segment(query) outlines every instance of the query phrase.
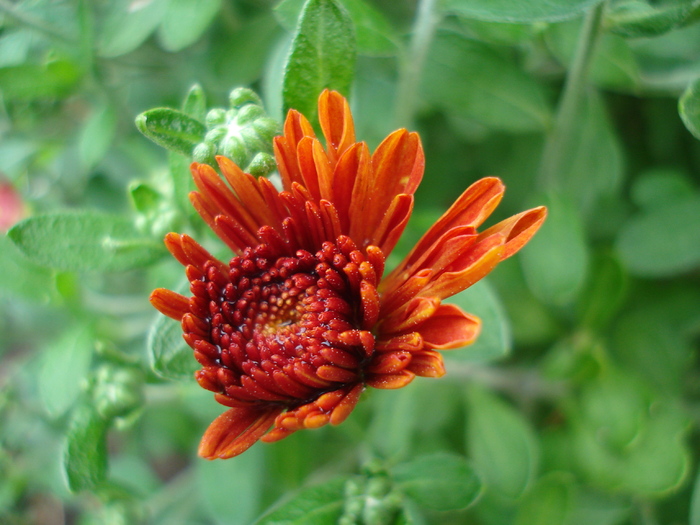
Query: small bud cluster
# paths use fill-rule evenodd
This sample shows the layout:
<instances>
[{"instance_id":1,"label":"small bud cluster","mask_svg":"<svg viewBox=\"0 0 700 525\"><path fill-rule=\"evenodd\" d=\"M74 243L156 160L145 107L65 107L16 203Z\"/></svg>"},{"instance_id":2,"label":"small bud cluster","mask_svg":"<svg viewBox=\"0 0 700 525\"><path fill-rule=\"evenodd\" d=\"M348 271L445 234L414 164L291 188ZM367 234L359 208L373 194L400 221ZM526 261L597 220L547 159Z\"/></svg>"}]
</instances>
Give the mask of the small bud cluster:
<instances>
[{"instance_id":1,"label":"small bud cluster","mask_svg":"<svg viewBox=\"0 0 700 525\"><path fill-rule=\"evenodd\" d=\"M280 131L278 123L266 114L259 96L248 88L236 88L230 93L229 100L230 109L214 108L207 113L205 123L208 130L203 141L194 148L193 161L215 165L215 155L222 155L229 158L246 171L256 176L268 175L276 166L272 151L272 140Z\"/></svg>"},{"instance_id":2,"label":"small bud cluster","mask_svg":"<svg viewBox=\"0 0 700 525\"><path fill-rule=\"evenodd\" d=\"M338 523L342 525L380 525L388 523L394 523L401 508L403 499L399 491L393 488L391 479L387 471L374 461L363 468L363 475L353 477L346 482L345 489L345 502L342 515Z\"/></svg>"}]
</instances>

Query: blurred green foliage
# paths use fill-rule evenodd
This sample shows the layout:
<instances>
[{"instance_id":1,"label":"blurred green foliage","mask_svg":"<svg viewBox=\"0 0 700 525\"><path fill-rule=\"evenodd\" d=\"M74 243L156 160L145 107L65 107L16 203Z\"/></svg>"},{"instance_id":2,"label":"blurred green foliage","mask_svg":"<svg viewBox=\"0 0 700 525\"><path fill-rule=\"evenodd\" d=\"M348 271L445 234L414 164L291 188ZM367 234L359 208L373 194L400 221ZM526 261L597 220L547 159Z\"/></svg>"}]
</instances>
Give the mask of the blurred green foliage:
<instances>
[{"instance_id":1,"label":"blurred green foliage","mask_svg":"<svg viewBox=\"0 0 700 525\"><path fill-rule=\"evenodd\" d=\"M697 0L500 0L496 1L286 0L0 0L0 185L10 185L21 207L0 199L0 215L21 208L22 218L0 241L0 522L10 524L278 524L673 525L700 525L699 424L700 374L696 366L700 327L700 5ZM207 462L194 456L202 431L222 410L191 378L195 365L175 323L153 312L146 298L154 287L183 287L182 267L169 257L160 240L170 230L190 232L216 252L226 253L189 207L189 162L223 152L256 173L270 172L270 142L289 106L313 113L318 92L328 85L349 94L359 138L373 146L402 124L420 132L426 151L426 173L411 223L390 262L396 262L465 187L481 176L498 175L508 187L499 218L542 203L550 207L547 223L518 258L451 300L484 319L483 333L472 347L446 352L448 375L439 381L420 379L404 390L370 392L344 425L301 432L273 445L259 444L231 461Z\"/></svg>"}]
</instances>

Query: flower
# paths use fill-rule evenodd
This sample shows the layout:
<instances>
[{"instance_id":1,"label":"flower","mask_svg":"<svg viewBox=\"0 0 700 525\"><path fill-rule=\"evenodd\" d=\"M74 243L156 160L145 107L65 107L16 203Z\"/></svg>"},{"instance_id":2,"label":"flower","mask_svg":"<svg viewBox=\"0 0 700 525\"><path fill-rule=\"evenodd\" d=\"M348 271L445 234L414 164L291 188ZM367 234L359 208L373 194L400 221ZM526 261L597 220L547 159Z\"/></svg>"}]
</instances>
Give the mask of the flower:
<instances>
[{"instance_id":1,"label":"flower","mask_svg":"<svg viewBox=\"0 0 700 525\"><path fill-rule=\"evenodd\" d=\"M274 138L274 151L284 190L280 193L267 178L253 178L224 156L216 158L225 182L210 165L194 163L191 168L198 191L190 195L193 205L204 220L235 254L229 263L220 262L189 236L169 233L164 244L185 268L193 296L189 298L166 289L156 289L150 300L159 311L181 322L185 338L202 367L196 374L197 381L228 409L208 427L198 450L205 459L228 458L242 453L259 439L272 443L300 429L339 424L348 417L366 386L385 389L401 388L418 376L439 377L446 373L439 351L471 344L480 330L479 319L442 300L470 286L490 272L498 262L516 253L534 234L546 217L546 209L536 208L511 217L481 232L476 231L501 200L505 188L498 178L485 178L470 186L422 238L404 260L383 279L385 260L395 246L412 212L414 195L424 172L424 156L419 136L402 129L391 133L371 155L365 143L355 141L354 125L347 101L337 92L325 91L319 97L319 118L326 145L322 145L306 118L293 109L288 114L282 135Z\"/></svg>"}]
</instances>

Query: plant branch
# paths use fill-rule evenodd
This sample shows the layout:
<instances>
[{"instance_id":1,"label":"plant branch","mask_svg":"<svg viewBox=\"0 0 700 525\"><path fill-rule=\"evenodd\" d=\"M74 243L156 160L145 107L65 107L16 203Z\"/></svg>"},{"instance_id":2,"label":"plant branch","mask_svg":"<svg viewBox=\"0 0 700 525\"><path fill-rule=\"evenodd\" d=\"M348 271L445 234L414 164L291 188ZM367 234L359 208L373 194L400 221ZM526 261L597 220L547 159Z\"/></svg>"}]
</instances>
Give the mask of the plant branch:
<instances>
[{"instance_id":1,"label":"plant branch","mask_svg":"<svg viewBox=\"0 0 700 525\"><path fill-rule=\"evenodd\" d=\"M563 92L553 126L548 135L544 148L540 165L538 182L541 189L549 190L557 188L571 151L575 139L576 129L579 125L579 116L585 97L587 78L597 41L601 31L601 25L605 2L601 2L588 12L580 33L573 61L567 75Z\"/></svg>"},{"instance_id":2,"label":"plant branch","mask_svg":"<svg viewBox=\"0 0 700 525\"><path fill-rule=\"evenodd\" d=\"M408 54L404 54L400 69L395 112L395 124L401 127L410 127L414 115L421 74L433 36L441 17L436 10L438 0L420 0L414 21L411 40L408 50Z\"/></svg>"}]
</instances>

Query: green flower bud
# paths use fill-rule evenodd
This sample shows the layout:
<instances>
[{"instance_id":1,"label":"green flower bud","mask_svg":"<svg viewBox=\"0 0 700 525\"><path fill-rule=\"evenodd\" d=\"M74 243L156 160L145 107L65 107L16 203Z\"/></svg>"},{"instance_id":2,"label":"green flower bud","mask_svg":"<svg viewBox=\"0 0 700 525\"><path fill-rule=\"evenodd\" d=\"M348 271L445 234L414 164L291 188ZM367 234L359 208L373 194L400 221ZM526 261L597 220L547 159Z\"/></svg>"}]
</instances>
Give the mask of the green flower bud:
<instances>
[{"instance_id":1,"label":"green flower bud","mask_svg":"<svg viewBox=\"0 0 700 525\"><path fill-rule=\"evenodd\" d=\"M262 152L257 153L245 171L256 177L262 176L266 176L276 168L276 163L274 157L268 153Z\"/></svg>"},{"instance_id":2,"label":"green flower bud","mask_svg":"<svg viewBox=\"0 0 700 525\"><path fill-rule=\"evenodd\" d=\"M242 126L247 125L264 116L265 116L265 111L261 106L252 104L247 105L242 107L238 113L237 118L237 123Z\"/></svg>"},{"instance_id":3,"label":"green flower bud","mask_svg":"<svg viewBox=\"0 0 700 525\"><path fill-rule=\"evenodd\" d=\"M278 124L274 119L265 116L257 119L251 125L261 139L267 143L271 143L273 138L281 133Z\"/></svg>"},{"instance_id":4,"label":"green flower bud","mask_svg":"<svg viewBox=\"0 0 700 525\"><path fill-rule=\"evenodd\" d=\"M262 107L262 101L258 95L252 90L248 88L239 87L231 91L229 98L230 107L241 107L247 104L254 104Z\"/></svg>"},{"instance_id":5,"label":"green flower bud","mask_svg":"<svg viewBox=\"0 0 700 525\"><path fill-rule=\"evenodd\" d=\"M216 149L216 145L211 142L202 142L195 147L193 151L193 159L195 162L211 164L215 161Z\"/></svg>"},{"instance_id":6,"label":"green flower bud","mask_svg":"<svg viewBox=\"0 0 700 525\"><path fill-rule=\"evenodd\" d=\"M217 126L206 133L204 140L204 142L214 143L215 144L220 142L226 135L228 130L226 126Z\"/></svg>"},{"instance_id":7,"label":"green flower bud","mask_svg":"<svg viewBox=\"0 0 700 525\"><path fill-rule=\"evenodd\" d=\"M126 416L130 412L140 407L143 402L143 393L142 389L143 379L141 375L137 370L130 368L116 367L112 365L104 365L97 370L92 394L95 408L100 416L105 419L111 419Z\"/></svg>"},{"instance_id":8,"label":"green flower bud","mask_svg":"<svg viewBox=\"0 0 700 525\"><path fill-rule=\"evenodd\" d=\"M228 136L223 142L220 149L221 153L235 162L238 166L245 164L248 154L245 145L238 137L232 136Z\"/></svg>"},{"instance_id":9,"label":"green flower bud","mask_svg":"<svg viewBox=\"0 0 700 525\"><path fill-rule=\"evenodd\" d=\"M205 123L207 128L211 128L220 125L225 124L226 120L226 110L219 108L215 108L210 110L207 114L205 118Z\"/></svg>"}]
</instances>

